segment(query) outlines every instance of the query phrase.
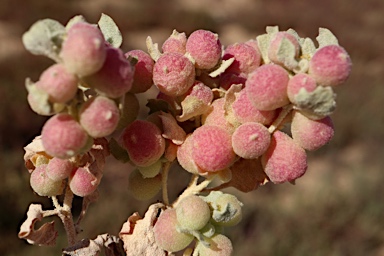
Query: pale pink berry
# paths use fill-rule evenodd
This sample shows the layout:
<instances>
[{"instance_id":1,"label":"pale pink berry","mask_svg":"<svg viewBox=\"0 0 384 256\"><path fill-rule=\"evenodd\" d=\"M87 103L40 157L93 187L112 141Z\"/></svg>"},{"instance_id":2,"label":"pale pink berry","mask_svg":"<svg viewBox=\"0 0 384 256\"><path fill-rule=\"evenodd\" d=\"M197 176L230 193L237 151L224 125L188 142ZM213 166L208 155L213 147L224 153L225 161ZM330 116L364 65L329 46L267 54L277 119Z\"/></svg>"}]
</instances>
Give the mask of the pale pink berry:
<instances>
[{"instance_id":1,"label":"pale pink berry","mask_svg":"<svg viewBox=\"0 0 384 256\"><path fill-rule=\"evenodd\" d=\"M345 49L340 46L336 45L327 45L317 50L310 61L309 66L309 73L316 81L319 85L326 86L335 86L344 83L348 78L350 74L351 70L351 60L348 54Z\"/></svg>"},{"instance_id":2,"label":"pale pink berry","mask_svg":"<svg viewBox=\"0 0 384 256\"><path fill-rule=\"evenodd\" d=\"M232 107L233 113L237 121L241 123L251 122L255 122L260 123L264 125L267 125L272 123L276 116L276 110L263 111L256 108L249 99L247 95L245 90L241 90L236 96L236 100L233 102Z\"/></svg>"},{"instance_id":3,"label":"pale pink berry","mask_svg":"<svg viewBox=\"0 0 384 256\"><path fill-rule=\"evenodd\" d=\"M54 64L43 72L40 77L38 82L36 83L36 87L41 90L45 91L49 96L49 101L57 103L65 103L70 100L76 95L77 89L78 80L76 76L68 72L65 67L61 64Z\"/></svg>"},{"instance_id":4,"label":"pale pink berry","mask_svg":"<svg viewBox=\"0 0 384 256\"><path fill-rule=\"evenodd\" d=\"M266 152L261 158L263 167L266 174L272 182L277 184L287 182L292 182L303 175L307 169L307 159L305 150L296 143L293 139L283 132L279 131L275 131L272 136L270 145Z\"/></svg>"},{"instance_id":5,"label":"pale pink berry","mask_svg":"<svg viewBox=\"0 0 384 256\"><path fill-rule=\"evenodd\" d=\"M177 150L177 158L178 162L183 169L189 172L194 174L198 174L200 169L196 164L193 159L192 157L193 147L193 138L192 134L188 134L186 138L182 145L179 146Z\"/></svg>"},{"instance_id":6,"label":"pale pink berry","mask_svg":"<svg viewBox=\"0 0 384 256\"><path fill-rule=\"evenodd\" d=\"M90 99L81 106L79 113L79 121L81 125L87 132L91 137L96 138L104 137L110 135L116 128L118 124L120 117L120 113L116 103L112 100L106 97L102 96L97 96Z\"/></svg>"},{"instance_id":7,"label":"pale pink berry","mask_svg":"<svg viewBox=\"0 0 384 256\"><path fill-rule=\"evenodd\" d=\"M177 231L178 223L176 215L176 209L168 208L161 213L156 222L153 230L155 238L156 244L161 248L166 251L171 252L176 252L181 250L185 248L192 242L194 238L192 235L184 233Z\"/></svg>"},{"instance_id":8,"label":"pale pink berry","mask_svg":"<svg viewBox=\"0 0 384 256\"><path fill-rule=\"evenodd\" d=\"M135 69L132 87L130 91L132 93L142 93L146 91L152 86L153 82L152 77L153 79L153 72L154 62L150 55L145 52L141 50L131 50L125 54L125 57L132 57L136 59L137 59L137 63L135 65L134 69Z\"/></svg>"},{"instance_id":9,"label":"pale pink berry","mask_svg":"<svg viewBox=\"0 0 384 256\"><path fill-rule=\"evenodd\" d=\"M242 74L230 73L225 72L219 76L219 81L220 87L226 90L227 90L233 85L240 84L244 86L246 82L247 78L247 76L246 74Z\"/></svg>"},{"instance_id":10,"label":"pale pink berry","mask_svg":"<svg viewBox=\"0 0 384 256\"><path fill-rule=\"evenodd\" d=\"M42 141L45 151L51 156L65 159L77 155L87 143L88 139L88 135L78 122L69 114L62 113L54 116L49 119L45 124L42 129Z\"/></svg>"},{"instance_id":11,"label":"pale pink berry","mask_svg":"<svg viewBox=\"0 0 384 256\"><path fill-rule=\"evenodd\" d=\"M223 59L226 60L234 57L234 62L227 68L226 72L230 72L238 74L243 73L247 74L250 73L260 66L261 60L261 53L251 46L245 43L236 43L231 45L226 48L224 52Z\"/></svg>"},{"instance_id":12,"label":"pale pink berry","mask_svg":"<svg viewBox=\"0 0 384 256\"><path fill-rule=\"evenodd\" d=\"M287 87L289 79L288 73L285 69L278 65L272 64L265 64L256 69L255 71L250 74L246 82L245 89L249 98L256 108L260 110L273 110L281 107L289 103L289 100L287 94Z\"/></svg>"},{"instance_id":13,"label":"pale pink berry","mask_svg":"<svg viewBox=\"0 0 384 256\"><path fill-rule=\"evenodd\" d=\"M209 172L214 172L222 170L230 166L235 160L235 155L233 151L232 146L231 134L224 129L218 126L210 125L203 125L195 130L193 133L193 148L192 155L193 159L198 166L204 171Z\"/></svg>"},{"instance_id":14,"label":"pale pink berry","mask_svg":"<svg viewBox=\"0 0 384 256\"><path fill-rule=\"evenodd\" d=\"M334 132L334 128L333 123L330 117L328 116L319 120L314 120L310 119L298 111L295 111L292 121L291 126L291 131L293 140L299 144L303 148L307 150L315 150L323 146L329 142L333 138Z\"/></svg>"},{"instance_id":15,"label":"pale pink berry","mask_svg":"<svg viewBox=\"0 0 384 256\"><path fill-rule=\"evenodd\" d=\"M130 193L135 199L145 201L150 199L154 197L161 189L162 182L161 175L157 175L153 177L148 178L144 177L138 169L135 169L130 173L128 183L128 189Z\"/></svg>"},{"instance_id":16,"label":"pale pink berry","mask_svg":"<svg viewBox=\"0 0 384 256\"><path fill-rule=\"evenodd\" d=\"M162 46L162 49L163 53L171 53L169 52L179 53L184 55L186 52L186 46L187 38L185 34L186 33L179 33L176 31L174 31L170 37L165 40Z\"/></svg>"},{"instance_id":17,"label":"pale pink berry","mask_svg":"<svg viewBox=\"0 0 384 256\"><path fill-rule=\"evenodd\" d=\"M211 103L213 99L213 93L211 89L200 81L196 80L191 88L187 91L186 95L195 97L200 100L205 104L207 105Z\"/></svg>"},{"instance_id":18,"label":"pale pink berry","mask_svg":"<svg viewBox=\"0 0 384 256\"><path fill-rule=\"evenodd\" d=\"M117 98L122 96L130 90L132 86L134 73L134 69L129 61L125 58L124 53L119 49L108 45L106 52L107 55L103 66L95 73L90 76L85 77L84 79L87 84L94 89L101 95L112 98Z\"/></svg>"},{"instance_id":19,"label":"pale pink berry","mask_svg":"<svg viewBox=\"0 0 384 256\"><path fill-rule=\"evenodd\" d=\"M177 204L176 209L176 213L177 219L181 227L185 229L192 230L199 230L203 228L207 224L211 217L211 212L209 207L207 203L200 197L196 195L191 195L184 198Z\"/></svg>"},{"instance_id":20,"label":"pale pink berry","mask_svg":"<svg viewBox=\"0 0 384 256\"><path fill-rule=\"evenodd\" d=\"M286 66L284 65L290 60L287 60L285 56L279 56L279 51L283 40L288 40L294 47L294 52L293 57L296 58L299 56L300 50L300 45L297 39L294 35L284 31L280 31L273 35L268 49L268 56L271 61L277 64Z\"/></svg>"},{"instance_id":21,"label":"pale pink berry","mask_svg":"<svg viewBox=\"0 0 384 256\"><path fill-rule=\"evenodd\" d=\"M295 103L295 96L299 93L302 88L307 92L311 92L315 90L317 86L315 79L309 75L305 73L299 73L290 78L287 88L287 93L289 100L293 103Z\"/></svg>"},{"instance_id":22,"label":"pale pink berry","mask_svg":"<svg viewBox=\"0 0 384 256\"><path fill-rule=\"evenodd\" d=\"M98 71L102 67L106 57L106 47L103 35L97 26L82 22L78 22L71 27L68 31L67 36L63 42L60 54L64 64L68 71L81 77L90 75Z\"/></svg>"},{"instance_id":23,"label":"pale pink berry","mask_svg":"<svg viewBox=\"0 0 384 256\"><path fill-rule=\"evenodd\" d=\"M46 169L47 176L51 179L55 181L63 180L64 179L68 178L72 171L74 167L72 162L70 160L66 159L62 159L55 157L49 161L49 162Z\"/></svg>"},{"instance_id":24,"label":"pale pink berry","mask_svg":"<svg viewBox=\"0 0 384 256\"><path fill-rule=\"evenodd\" d=\"M202 123L205 125L212 125L219 126L231 133L233 133L234 129L233 125L227 120L225 113L224 104L225 104L225 100L224 98L220 98L215 100L214 100L211 105L212 106L211 110L207 112L202 115Z\"/></svg>"},{"instance_id":25,"label":"pale pink berry","mask_svg":"<svg viewBox=\"0 0 384 256\"><path fill-rule=\"evenodd\" d=\"M165 148L165 140L162 136L162 131L154 124L148 121L142 120L135 120L123 131L122 136L122 142L124 147L127 151L129 155L131 161L135 164L139 166L148 166L156 162L163 155Z\"/></svg>"},{"instance_id":26,"label":"pale pink berry","mask_svg":"<svg viewBox=\"0 0 384 256\"><path fill-rule=\"evenodd\" d=\"M154 83L158 88L162 92L167 95L174 97L179 96L187 92L189 88L193 85L195 78L195 69L191 61L186 57L178 53L166 53L161 56L157 61L154 66L153 73L153 79Z\"/></svg>"},{"instance_id":27,"label":"pale pink berry","mask_svg":"<svg viewBox=\"0 0 384 256\"><path fill-rule=\"evenodd\" d=\"M62 180L55 181L49 178L46 172L47 170L47 166L48 165L44 164L36 167L34 171L31 174L30 180L30 184L32 188L38 195L43 196L54 196L62 194L64 186L64 184Z\"/></svg>"},{"instance_id":28,"label":"pale pink berry","mask_svg":"<svg viewBox=\"0 0 384 256\"><path fill-rule=\"evenodd\" d=\"M93 193L97 188L100 182L100 180L86 168L82 167L78 167L80 168L75 169L71 175L70 178L69 182L69 186L72 192L76 195L82 197L87 196Z\"/></svg>"},{"instance_id":29,"label":"pale pink berry","mask_svg":"<svg viewBox=\"0 0 384 256\"><path fill-rule=\"evenodd\" d=\"M232 135L232 144L234 152L239 156L246 159L253 159L257 158L262 155L266 151L270 144L271 136L267 128L261 124L253 122L248 122L250 123L245 123L239 126Z\"/></svg>"},{"instance_id":30,"label":"pale pink berry","mask_svg":"<svg viewBox=\"0 0 384 256\"><path fill-rule=\"evenodd\" d=\"M217 35L210 31L204 30L197 30L190 34L187 40L186 45L186 50L192 57L195 61L195 66L200 69L211 69L216 66L220 59L222 51L220 42Z\"/></svg>"}]
</instances>

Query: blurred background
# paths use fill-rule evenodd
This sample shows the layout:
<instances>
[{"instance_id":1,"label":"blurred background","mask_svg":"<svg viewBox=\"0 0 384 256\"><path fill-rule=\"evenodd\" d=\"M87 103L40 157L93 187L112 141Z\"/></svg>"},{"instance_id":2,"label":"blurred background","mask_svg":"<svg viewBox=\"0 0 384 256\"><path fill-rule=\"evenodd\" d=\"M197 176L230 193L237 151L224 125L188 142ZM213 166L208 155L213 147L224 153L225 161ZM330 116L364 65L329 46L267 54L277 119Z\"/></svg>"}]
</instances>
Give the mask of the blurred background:
<instances>
[{"instance_id":1,"label":"blurred background","mask_svg":"<svg viewBox=\"0 0 384 256\"><path fill-rule=\"evenodd\" d=\"M268 184L251 193L237 195L244 204L244 219L238 226L228 229L226 233L233 241L236 255L255 256L284 255L384 255L384 159L383 155L384 127L384 1L376 0L355 1L341 0L162 0L155 1L143 0L70 0L64 1L42 0L0 0L0 224L0 250L2 255L59 255L66 242L60 221L56 219L56 226L61 236L56 247L43 247L32 246L16 237L30 202L42 203L46 210L52 207L50 201L33 194L29 184L29 175L23 164L23 147L35 136L39 134L45 119L32 112L27 105L24 83L26 77L37 80L41 72L52 63L49 59L29 54L22 46L21 36L35 21L45 18L55 19L65 24L74 15L83 14L89 22L97 22L102 12L110 15L120 27L124 37L123 50L145 49L145 39L149 35L160 44L171 34L173 29L189 34L196 29L207 29L218 33L224 45L248 40L264 33L266 25L278 25L282 31L292 27L303 37L316 38L319 27L329 28L338 38L340 43L350 54L353 62L353 71L347 83L337 88L339 106L333 116L336 132L334 139L330 144L315 152L309 153L309 168L307 174L294 184L274 185ZM129 196L127 189L128 167L110 160L100 189L101 195L98 203L91 206L82 226L84 230L80 237L95 238L98 234L109 233L117 235L123 222L134 212L144 213L148 203L140 203ZM180 193L187 182L188 175L170 173L186 183L171 180L173 197ZM81 201L76 199L74 203L77 207Z\"/></svg>"}]
</instances>

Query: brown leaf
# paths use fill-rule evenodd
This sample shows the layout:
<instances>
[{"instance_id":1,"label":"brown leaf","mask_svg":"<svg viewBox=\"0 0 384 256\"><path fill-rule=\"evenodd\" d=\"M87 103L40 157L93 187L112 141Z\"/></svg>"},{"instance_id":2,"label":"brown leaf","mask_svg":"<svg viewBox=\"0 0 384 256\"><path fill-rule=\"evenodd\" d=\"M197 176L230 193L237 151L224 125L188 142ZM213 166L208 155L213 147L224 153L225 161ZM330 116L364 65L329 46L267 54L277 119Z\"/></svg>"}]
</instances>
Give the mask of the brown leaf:
<instances>
[{"instance_id":1,"label":"brown leaf","mask_svg":"<svg viewBox=\"0 0 384 256\"><path fill-rule=\"evenodd\" d=\"M237 189L242 192L249 192L257 189L259 185L263 185L268 182L268 178L264 172L261 164L260 159L245 159L241 158L233 164L230 168L232 172L232 179L228 182L219 186L208 190L216 190L225 188L229 187L233 187Z\"/></svg>"},{"instance_id":2,"label":"brown leaf","mask_svg":"<svg viewBox=\"0 0 384 256\"><path fill-rule=\"evenodd\" d=\"M25 239L31 244L35 244L40 246L44 245L48 246L52 246L56 244L56 239L58 234L54 227L54 221L47 223L43 224L39 229L35 230L34 226L37 221L41 221L43 217L43 212L41 204L31 204L28 210L27 214L27 218L21 226L20 231L18 235L19 238Z\"/></svg>"},{"instance_id":3,"label":"brown leaf","mask_svg":"<svg viewBox=\"0 0 384 256\"><path fill-rule=\"evenodd\" d=\"M136 213L129 217L127 221L123 226L120 232L120 237L124 244L124 249L127 255L134 256L165 256L168 254L160 248L156 243L154 235L153 229L158 213L159 209L163 208L164 204L158 203L150 206L143 219Z\"/></svg>"},{"instance_id":4,"label":"brown leaf","mask_svg":"<svg viewBox=\"0 0 384 256\"><path fill-rule=\"evenodd\" d=\"M174 144L179 145L181 145L184 141L186 137L186 133L185 132L178 124L172 115L168 113L162 112L159 116L162 122L163 129L163 133L162 136L166 139L167 139L171 140Z\"/></svg>"},{"instance_id":5,"label":"brown leaf","mask_svg":"<svg viewBox=\"0 0 384 256\"><path fill-rule=\"evenodd\" d=\"M88 239L84 239L72 246L64 249L62 253L73 256L97 256L102 250L104 248L106 256L120 256L125 255L121 244L121 240L117 237L113 236L109 234L103 234L98 236L93 240Z\"/></svg>"}]
</instances>

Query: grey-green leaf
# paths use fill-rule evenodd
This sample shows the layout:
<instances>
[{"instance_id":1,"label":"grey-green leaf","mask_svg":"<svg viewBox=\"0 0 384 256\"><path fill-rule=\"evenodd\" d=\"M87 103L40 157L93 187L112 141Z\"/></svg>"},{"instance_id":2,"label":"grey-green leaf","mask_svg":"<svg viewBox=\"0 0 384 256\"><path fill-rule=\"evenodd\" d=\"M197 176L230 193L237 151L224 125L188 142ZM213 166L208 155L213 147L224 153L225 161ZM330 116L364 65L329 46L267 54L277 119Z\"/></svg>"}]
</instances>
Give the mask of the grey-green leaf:
<instances>
[{"instance_id":1,"label":"grey-green leaf","mask_svg":"<svg viewBox=\"0 0 384 256\"><path fill-rule=\"evenodd\" d=\"M62 42L66 32L64 26L57 21L50 19L44 19L40 20L33 24L29 30L23 34L22 40L25 48L33 54L46 56L52 59L57 62L60 60L58 55L61 47Z\"/></svg>"},{"instance_id":2,"label":"grey-green leaf","mask_svg":"<svg viewBox=\"0 0 384 256\"><path fill-rule=\"evenodd\" d=\"M122 42L122 35L118 27L111 17L105 14L102 14L100 19L98 22L99 27L104 36L105 40L113 46L113 47L118 48L121 46Z\"/></svg>"}]
</instances>

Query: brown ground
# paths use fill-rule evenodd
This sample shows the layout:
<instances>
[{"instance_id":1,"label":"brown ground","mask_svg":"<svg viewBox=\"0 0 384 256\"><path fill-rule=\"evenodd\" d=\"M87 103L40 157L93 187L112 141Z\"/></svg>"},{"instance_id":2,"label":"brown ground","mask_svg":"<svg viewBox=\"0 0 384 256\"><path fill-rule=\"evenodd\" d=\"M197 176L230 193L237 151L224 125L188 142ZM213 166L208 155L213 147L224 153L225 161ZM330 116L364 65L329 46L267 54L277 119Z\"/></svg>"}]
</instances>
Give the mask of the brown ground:
<instances>
[{"instance_id":1,"label":"brown ground","mask_svg":"<svg viewBox=\"0 0 384 256\"><path fill-rule=\"evenodd\" d=\"M382 197L384 193L383 155L384 129L384 2L377 0L356 1L344 0L284 0L192 0L126 1L112 0L64 1L0 0L0 168L2 176L0 183L0 236L0 250L2 255L59 255L61 247L65 246L65 239L61 239L56 248L38 248L17 239L17 232L30 202L42 202L46 208L50 208L50 202L32 194L28 181L28 174L23 166L22 147L38 133L44 121L30 110L26 103L25 78L30 76L34 81L51 62L43 57L32 56L22 48L21 36L36 20L49 17L64 23L75 14L83 14L90 22L96 22L101 11L113 17L124 33L124 51L136 48L144 49L146 36L151 35L155 42L161 43L175 28L188 34L198 28L210 29L218 33L223 44L244 41L264 32L265 25L279 25L282 30L292 27L301 35L313 38L317 35L318 27L325 27L333 31L350 54L354 63L351 78L338 91L338 109L333 116L337 134L334 139L326 148L310 154L308 173L294 185L286 184L277 186L267 185L252 193L238 195L244 203L244 219L238 226L227 230L227 235L232 238L236 255L384 255L384 203ZM130 198L127 192L127 172L121 164L111 162L102 183L100 202L92 206L83 226L85 237L92 237L105 232L116 234L129 214L135 211L144 212L146 206ZM180 192L182 187L174 185L174 194Z\"/></svg>"}]
</instances>

